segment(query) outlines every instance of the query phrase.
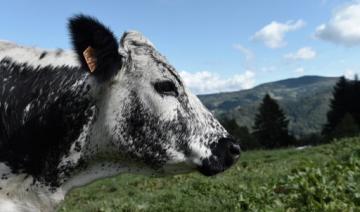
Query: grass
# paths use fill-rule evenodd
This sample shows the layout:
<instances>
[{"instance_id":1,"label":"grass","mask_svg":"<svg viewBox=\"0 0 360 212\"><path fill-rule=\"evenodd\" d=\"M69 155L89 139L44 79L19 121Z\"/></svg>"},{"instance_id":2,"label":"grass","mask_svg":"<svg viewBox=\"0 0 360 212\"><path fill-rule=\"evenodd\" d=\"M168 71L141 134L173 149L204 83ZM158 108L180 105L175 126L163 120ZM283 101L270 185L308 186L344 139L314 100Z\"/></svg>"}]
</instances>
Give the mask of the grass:
<instances>
[{"instance_id":1,"label":"grass","mask_svg":"<svg viewBox=\"0 0 360 212\"><path fill-rule=\"evenodd\" d=\"M334 142L330 144L313 147L302 150L290 149L285 149L269 151L252 151L244 153L238 163L225 173L212 177L204 177L197 173L159 178L127 174L95 182L88 186L74 190L67 197L59 211L85 211L89 212L116 211L353 211L360 211L360 138L350 138Z\"/></svg>"}]
</instances>

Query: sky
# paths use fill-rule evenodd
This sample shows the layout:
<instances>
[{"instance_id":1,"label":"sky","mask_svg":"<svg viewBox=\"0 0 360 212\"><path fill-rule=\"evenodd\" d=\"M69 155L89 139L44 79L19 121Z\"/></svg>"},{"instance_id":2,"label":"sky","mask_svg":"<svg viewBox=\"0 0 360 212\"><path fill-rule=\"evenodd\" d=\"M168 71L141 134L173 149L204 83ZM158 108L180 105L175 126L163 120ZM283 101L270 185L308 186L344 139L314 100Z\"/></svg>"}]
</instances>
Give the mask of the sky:
<instances>
[{"instance_id":1,"label":"sky","mask_svg":"<svg viewBox=\"0 0 360 212\"><path fill-rule=\"evenodd\" d=\"M360 0L324 0L271 0L152 0L113 1L107 0L64 0L60 1L50 0L31 1L27 0L2 0L0 18L0 40L12 41L22 45L54 49L59 48L67 49L71 48L67 26L68 17L81 13L96 17L106 25L111 28L118 38L127 30L136 30L142 32L157 48L179 72L190 89L197 94L214 93L247 89L263 83L306 75L337 76L344 75L349 78L360 71Z\"/></svg>"}]
</instances>

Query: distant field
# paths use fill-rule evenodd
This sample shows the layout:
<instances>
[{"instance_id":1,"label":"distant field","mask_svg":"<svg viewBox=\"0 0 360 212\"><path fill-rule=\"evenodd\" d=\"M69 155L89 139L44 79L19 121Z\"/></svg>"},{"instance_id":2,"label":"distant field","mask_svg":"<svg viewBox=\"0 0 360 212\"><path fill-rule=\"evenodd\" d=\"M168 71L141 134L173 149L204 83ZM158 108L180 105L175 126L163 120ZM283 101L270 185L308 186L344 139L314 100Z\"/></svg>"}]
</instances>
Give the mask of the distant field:
<instances>
[{"instance_id":1,"label":"distant field","mask_svg":"<svg viewBox=\"0 0 360 212\"><path fill-rule=\"evenodd\" d=\"M74 190L67 198L60 211L83 211L90 212L95 211L99 212L106 211L259 211L347 211L360 211L360 138L349 138L329 144L302 150L290 149L267 151L253 151L244 153L238 163L226 173L213 177L205 177L196 173L162 178L150 177L126 174L96 182L86 187Z\"/></svg>"}]
</instances>

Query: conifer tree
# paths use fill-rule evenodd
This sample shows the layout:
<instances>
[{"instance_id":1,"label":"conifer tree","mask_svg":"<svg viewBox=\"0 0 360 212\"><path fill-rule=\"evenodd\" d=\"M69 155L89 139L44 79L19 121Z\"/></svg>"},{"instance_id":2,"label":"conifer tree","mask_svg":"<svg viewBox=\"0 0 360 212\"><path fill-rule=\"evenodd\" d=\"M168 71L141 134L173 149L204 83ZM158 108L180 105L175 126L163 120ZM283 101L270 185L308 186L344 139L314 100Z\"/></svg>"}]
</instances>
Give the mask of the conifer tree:
<instances>
[{"instance_id":1,"label":"conifer tree","mask_svg":"<svg viewBox=\"0 0 360 212\"><path fill-rule=\"evenodd\" d=\"M239 143L242 150L245 150L260 149L261 147L256 141L251 134L246 126L240 126L237 124L235 119L231 119L223 118L221 121L221 123L224 127Z\"/></svg>"},{"instance_id":2,"label":"conifer tree","mask_svg":"<svg viewBox=\"0 0 360 212\"><path fill-rule=\"evenodd\" d=\"M331 99L329 112L327 114L327 122L322 131L323 134L327 139L337 137L335 138L350 136L356 134L356 130L359 130L360 118L360 83L356 75L354 80L348 80L344 78L346 77L341 77L337 83L334 88L333 94L333 98ZM345 126L350 125L352 126Z\"/></svg>"},{"instance_id":3,"label":"conifer tree","mask_svg":"<svg viewBox=\"0 0 360 212\"><path fill-rule=\"evenodd\" d=\"M355 121L353 117L350 113L346 113L340 122L339 122L334 130L333 135L336 137L344 137L355 136L359 135L360 129L358 125Z\"/></svg>"},{"instance_id":4,"label":"conifer tree","mask_svg":"<svg viewBox=\"0 0 360 212\"><path fill-rule=\"evenodd\" d=\"M347 111L349 111L348 105L346 105L348 101L349 97L350 89L351 88L350 84L346 79L345 77L341 77L334 87L333 96L330 103L330 109L328 113L327 114L327 122L323 129L323 135L331 137L336 127L340 122L343 118Z\"/></svg>"},{"instance_id":5,"label":"conifer tree","mask_svg":"<svg viewBox=\"0 0 360 212\"><path fill-rule=\"evenodd\" d=\"M353 106L352 115L356 123L360 126L360 82L358 78L358 75L355 75L355 78L353 84L353 96L351 100L353 102L349 103Z\"/></svg>"},{"instance_id":6,"label":"conifer tree","mask_svg":"<svg viewBox=\"0 0 360 212\"><path fill-rule=\"evenodd\" d=\"M266 94L261 104L260 105L258 113L255 118L255 121L253 129L254 130L253 134L256 139L263 147L268 148L275 148L288 146L293 144L293 138L289 135L288 130L288 126L289 122L286 118L285 114L279 106L278 103L267 94Z\"/></svg>"}]
</instances>

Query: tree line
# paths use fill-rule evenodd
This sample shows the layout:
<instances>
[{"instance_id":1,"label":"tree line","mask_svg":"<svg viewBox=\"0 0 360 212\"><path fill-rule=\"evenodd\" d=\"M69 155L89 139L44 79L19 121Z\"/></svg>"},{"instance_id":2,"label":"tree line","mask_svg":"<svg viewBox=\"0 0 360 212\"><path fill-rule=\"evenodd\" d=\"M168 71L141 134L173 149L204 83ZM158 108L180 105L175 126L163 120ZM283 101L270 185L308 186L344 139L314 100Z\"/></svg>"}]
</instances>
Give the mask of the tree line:
<instances>
[{"instance_id":1,"label":"tree line","mask_svg":"<svg viewBox=\"0 0 360 212\"><path fill-rule=\"evenodd\" d=\"M360 135L360 82L356 75L354 80L349 80L344 77L340 77L333 90L333 96L329 105L329 110L327 114L327 122L323 127L322 132L305 136L301 138L296 138L289 133L289 121L286 114L276 101L268 94L265 95L259 107L251 130L244 126L239 126L235 119L223 118L219 120L231 135L237 139L241 145L243 149L247 150L256 149L271 149L292 146L315 145L322 143L327 143L331 141L335 138L347 137Z\"/></svg>"}]
</instances>

